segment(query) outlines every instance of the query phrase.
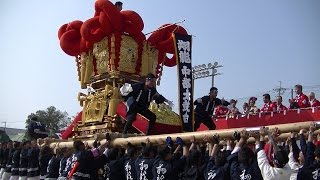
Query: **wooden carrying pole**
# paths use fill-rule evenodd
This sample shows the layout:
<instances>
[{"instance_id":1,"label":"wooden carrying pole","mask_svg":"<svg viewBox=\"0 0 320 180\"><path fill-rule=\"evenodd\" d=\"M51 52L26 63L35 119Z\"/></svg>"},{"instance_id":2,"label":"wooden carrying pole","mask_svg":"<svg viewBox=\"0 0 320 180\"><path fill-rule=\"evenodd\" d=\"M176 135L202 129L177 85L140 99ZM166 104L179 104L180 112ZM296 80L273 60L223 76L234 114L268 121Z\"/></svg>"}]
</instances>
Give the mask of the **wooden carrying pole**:
<instances>
[{"instance_id":1,"label":"wooden carrying pole","mask_svg":"<svg viewBox=\"0 0 320 180\"><path fill-rule=\"evenodd\" d=\"M143 142L146 142L146 139L149 138L150 142L157 144L159 139L165 140L169 135L174 141L178 137L182 138L186 143L190 142L190 137L194 136L197 141L202 141L205 136L212 137L215 133L219 134L221 139L226 139L232 137L235 131L240 131L244 129L248 131L258 131L259 127L254 128L238 128L218 130L203 131L195 132L178 133L172 134L153 135L147 136L143 136L123 138L114 138L111 142L112 147L118 147L127 145L129 141L132 145L139 145ZM267 126L270 130L276 127L280 130L283 135L280 137L285 138L290 137L290 132L297 132L303 129L308 129L312 121L305 122L293 123L286 124L282 124ZM67 142L54 142L49 145L52 148L66 147L71 148L73 144L72 140ZM86 141L90 146L95 141L93 140ZM100 141L101 144L107 141L104 139Z\"/></svg>"}]
</instances>

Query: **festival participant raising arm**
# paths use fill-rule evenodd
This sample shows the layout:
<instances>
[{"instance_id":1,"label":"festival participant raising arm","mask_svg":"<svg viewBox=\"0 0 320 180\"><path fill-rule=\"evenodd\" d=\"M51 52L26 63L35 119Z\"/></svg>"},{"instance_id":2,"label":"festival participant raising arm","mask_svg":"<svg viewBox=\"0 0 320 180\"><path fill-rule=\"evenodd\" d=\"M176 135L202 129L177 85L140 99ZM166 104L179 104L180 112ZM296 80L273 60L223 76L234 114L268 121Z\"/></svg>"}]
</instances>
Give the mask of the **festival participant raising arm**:
<instances>
[{"instance_id":1,"label":"festival participant raising arm","mask_svg":"<svg viewBox=\"0 0 320 180\"><path fill-rule=\"evenodd\" d=\"M150 141L148 137L146 140L146 143L143 144L142 150L142 154L139 156L137 158L135 162L136 173L137 177L138 180L143 180L148 179L146 180L151 180L153 179L153 175L152 170L153 164L155 160L155 154L154 147L152 146Z\"/></svg>"},{"instance_id":2,"label":"festival participant raising arm","mask_svg":"<svg viewBox=\"0 0 320 180\"><path fill-rule=\"evenodd\" d=\"M314 132L316 129L316 124L314 123L312 123L309 128L308 137L308 138L305 151L304 162L303 167L299 169L297 177L298 180L315 179L320 179L320 172L319 174L320 166L320 146L315 146L313 142L314 137Z\"/></svg>"},{"instance_id":3,"label":"festival participant raising arm","mask_svg":"<svg viewBox=\"0 0 320 180\"><path fill-rule=\"evenodd\" d=\"M292 132L294 133L291 133L291 137L288 137L287 142L287 146L289 146L289 150L290 152L288 156L289 159L288 164L290 167L292 171L292 173L290 177L290 180L295 180L297 179L297 175L299 168L301 168L303 164L299 161L299 152L300 150L296 142L296 133Z\"/></svg>"},{"instance_id":4,"label":"festival participant raising arm","mask_svg":"<svg viewBox=\"0 0 320 180\"><path fill-rule=\"evenodd\" d=\"M164 144L164 142L161 138L158 142L159 147L158 150L158 156L157 156L153 165L153 180L163 179L164 180L176 180L180 177L178 177L179 173L183 171L185 162L186 164L186 158L188 154L188 149L187 147L181 138L177 138L177 143L178 145L172 155L172 152L171 147L168 146L168 144ZM183 151L182 157L179 157L175 156L175 152L176 154L182 147Z\"/></svg>"},{"instance_id":5,"label":"festival participant raising arm","mask_svg":"<svg viewBox=\"0 0 320 180\"><path fill-rule=\"evenodd\" d=\"M137 156L137 148L130 143L128 142L126 150L126 157L124 165L124 169L125 175L126 180L137 180L136 173L135 165L135 161Z\"/></svg>"},{"instance_id":6,"label":"festival participant raising arm","mask_svg":"<svg viewBox=\"0 0 320 180\"><path fill-rule=\"evenodd\" d=\"M280 149L274 139L274 134L273 136L269 130L269 129L262 127L260 130L260 135L261 135L259 148L258 149L257 159L259 168L260 168L262 176L264 180L275 180L279 179L280 180L285 179L289 179L291 174L291 170L288 164L288 155L286 151ZM264 146L264 135L268 135L269 140L273 148L274 156L273 162L274 166L274 167L271 166L267 158L265 151L263 150ZM274 130L274 132L279 132L276 130Z\"/></svg>"},{"instance_id":7,"label":"festival participant raising arm","mask_svg":"<svg viewBox=\"0 0 320 180\"><path fill-rule=\"evenodd\" d=\"M262 180L261 172L260 172L254 152L247 146L246 147L246 142L248 138L248 134L246 130L242 130L240 133L240 138L236 145L231 154L227 159L229 164L230 164L230 177L231 179L240 180L246 179L247 180L249 179Z\"/></svg>"},{"instance_id":8,"label":"festival participant raising arm","mask_svg":"<svg viewBox=\"0 0 320 180\"><path fill-rule=\"evenodd\" d=\"M47 173L47 175L46 180L49 179L47 180L57 179L59 177L59 173L60 161L61 161L63 157L65 152L66 152L67 148L58 148L56 149L55 150L55 154L50 160L48 164Z\"/></svg>"},{"instance_id":9,"label":"festival participant raising arm","mask_svg":"<svg viewBox=\"0 0 320 180\"><path fill-rule=\"evenodd\" d=\"M78 180L95 179L96 177L96 169L94 165L94 164L99 162L101 158L102 159L106 159L106 155L104 152L102 155L103 150L109 144L108 140L97 148L94 148L90 150L85 149L85 144L80 140L75 140L73 144L75 151L74 153L71 157L71 163L69 164L67 163L66 169L69 169L68 176L69 180L71 178L74 180Z\"/></svg>"},{"instance_id":10,"label":"festival participant raising arm","mask_svg":"<svg viewBox=\"0 0 320 180\"><path fill-rule=\"evenodd\" d=\"M209 146L211 147L213 146L212 150L211 151L209 150L210 155L210 159L207 165L205 172L205 179L210 180L226 180L230 179L228 169L228 165L226 162L226 152L222 151L221 150L219 145L220 141L220 138L218 134L216 134L213 136L213 140L209 142Z\"/></svg>"}]
</instances>

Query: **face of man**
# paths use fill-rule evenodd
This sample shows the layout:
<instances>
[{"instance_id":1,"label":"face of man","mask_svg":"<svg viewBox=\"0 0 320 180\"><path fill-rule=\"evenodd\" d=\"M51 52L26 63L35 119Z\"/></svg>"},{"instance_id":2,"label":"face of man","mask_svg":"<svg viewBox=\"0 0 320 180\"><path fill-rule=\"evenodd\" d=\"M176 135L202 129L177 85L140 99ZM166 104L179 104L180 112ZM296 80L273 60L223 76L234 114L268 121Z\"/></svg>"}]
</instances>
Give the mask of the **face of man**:
<instances>
[{"instance_id":1,"label":"face of man","mask_svg":"<svg viewBox=\"0 0 320 180\"><path fill-rule=\"evenodd\" d=\"M122 9L122 4L121 6L120 4L116 6L120 12Z\"/></svg>"},{"instance_id":2,"label":"face of man","mask_svg":"<svg viewBox=\"0 0 320 180\"><path fill-rule=\"evenodd\" d=\"M299 94L297 95L301 94L302 91L301 90L299 87L295 87L295 90L296 94Z\"/></svg>"},{"instance_id":3,"label":"face of man","mask_svg":"<svg viewBox=\"0 0 320 180\"><path fill-rule=\"evenodd\" d=\"M214 90L210 92L210 97L212 98L216 98L218 94L218 90Z\"/></svg>"},{"instance_id":4,"label":"face of man","mask_svg":"<svg viewBox=\"0 0 320 180\"><path fill-rule=\"evenodd\" d=\"M30 143L26 143L24 147L26 148L24 149L28 149L32 146L31 145Z\"/></svg>"},{"instance_id":5,"label":"face of man","mask_svg":"<svg viewBox=\"0 0 320 180\"><path fill-rule=\"evenodd\" d=\"M270 100L264 96L263 97L263 101L264 103L268 103Z\"/></svg>"},{"instance_id":6,"label":"face of man","mask_svg":"<svg viewBox=\"0 0 320 180\"><path fill-rule=\"evenodd\" d=\"M309 96L309 100L313 100L315 97L316 96L312 93L310 93Z\"/></svg>"},{"instance_id":7,"label":"face of man","mask_svg":"<svg viewBox=\"0 0 320 180\"><path fill-rule=\"evenodd\" d=\"M249 102L249 106L252 107L255 105L255 101L251 100Z\"/></svg>"},{"instance_id":8,"label":"face of man","mask_svg":"<svg viewBox=\"0 0 320 180\"><path fill-rule=\"evenodd\" d=\"M276 101L278 105L282 104L282 98L281 97L277 97Z\"/></svg>"},{"instance_id":9,"label":"face of man","mask_svg":"<svg viewBox=\"0 0 320 180\"><path fill-rule=\"evenodd\" d=\"M156 79L154 78L150 78L152 79L147 79L145 83L145 84L149 89L157 87L156 86Z\"/></svg>"}]
</instances>

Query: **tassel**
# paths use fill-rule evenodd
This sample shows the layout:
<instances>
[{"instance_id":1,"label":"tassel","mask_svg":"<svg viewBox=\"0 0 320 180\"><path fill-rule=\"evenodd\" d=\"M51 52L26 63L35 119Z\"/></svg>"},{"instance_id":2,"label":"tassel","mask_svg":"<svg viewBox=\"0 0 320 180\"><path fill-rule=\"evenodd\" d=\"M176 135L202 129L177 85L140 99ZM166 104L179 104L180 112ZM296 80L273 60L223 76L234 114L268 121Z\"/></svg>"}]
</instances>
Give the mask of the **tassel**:
<instances>
[{"instance_id":1,"label":"tassel","mask_svg":"<svg viewBox=\"0 0 320 180\"><path fill-rule=\"evenodd\" d=\"M140 92L136 100L136 102L139 102L140 98L142 94L142 90L140 90Z\"/></svg>"},{"instance_id":2,"label":"tassel","mask_svg":"<svg viewBox=\"0 0 320 180\"><path fill-rule=\"evenodd\" d=\"M210 101L209 101L206 107L206 108L207 113L209 108L210 102Z\"/></svg>"},{"instance_id":3,"label":"tassel","mask_svg":"<svg viewBox=\"0 0 320 180\"><path fill-rule=\"evenodd\" d=\"M151 89L149 89L148 100L148 102L151 102Z\"/></svg>"}]
</instances>

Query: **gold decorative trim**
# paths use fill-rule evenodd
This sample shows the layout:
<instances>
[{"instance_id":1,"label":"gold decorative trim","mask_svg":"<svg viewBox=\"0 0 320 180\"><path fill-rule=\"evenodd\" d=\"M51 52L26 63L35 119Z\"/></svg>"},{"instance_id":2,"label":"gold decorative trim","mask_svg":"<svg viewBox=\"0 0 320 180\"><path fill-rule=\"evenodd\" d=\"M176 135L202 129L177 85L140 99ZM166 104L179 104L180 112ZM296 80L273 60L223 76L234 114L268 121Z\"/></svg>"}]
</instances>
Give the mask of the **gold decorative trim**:
<instances>
[{"instance_id":1,"label":"gold decorative trim","mask_svg":"<svg viewBox=\"0 0 320 180\"><path fill-rule=\"evenodd\" d=\"M140 74L141 76L145 76L149 73L151 73L155 74L156 70L156 67L158 63L158 59L159 51L155 48L151 46L146 42L144 42L143 46L142 59L141 63L142 63Z\"/></svg>"},{"instance_id":2,"label":"gold decorative trim","mask_svg":"<svg viewBox=\"0 0 320 180\"><path fill-rule=\"evenodd\" d=\"M151 103L149 107L150 111L151 111L155 114L157 118L156 122L159 123L163 124L179 126L181 125L181 121L179 115L172 111L171 107L166 104L161 104L157 105L156 103Z\"/></svg>"},{"instance_id":3,"label":"gold decorative trim","mask_svg":"<svg viewBox=\"0 0 320 180\"><path fill-rule=\"evenodd\" d=\"M112 71L116 70L115 65L115 36L116 35L112 34L111 38L111 42L110 57L110 68L109 66L110 71Z\"/></svg>"},{"instance_id":4,"label":"gold decorative trim","mask_svg":"<svg viewBox=\"0 0 320 180\"><path fill-rule=\"evenodd\" d=\"M135 73L135 68L137 63L138 57L138 45L136 42L133 38L128 36L122 35L122 39L120 49L119 65L118 70L130 73Z\"/></svg>"},{"instance_id":5,"label":"gold decorative trim","mask_svg":"<svg viewBox=\"0 0 320 180\"><path fill-rule=\"evenodd\" d=\"M110 56L108 46L108 39L107 37L105 38L99 42L94 44L93 49L93 55L95 56L96 60L97 68L97 72L98 74L102 74L108 72L109 72L108 65L109 60Z\"/></svg>"},{"instance_id":6,"label":"gold decorative trim","mask_svg":"<svg viewBox=\"0 0 320 180\"><path fill-rule=\"evenodd\" d=\"M81 84L81 88L84 89L86 88L88 83L90 82L90 78L92 77L93 73L93 59L92 54L88 54L83 52L80 56L81 60L79 61L81 62L80 67L81 65L80 71L81 71L80 75L81 75L80 79Z\"/></svg>"}]
</instances>

